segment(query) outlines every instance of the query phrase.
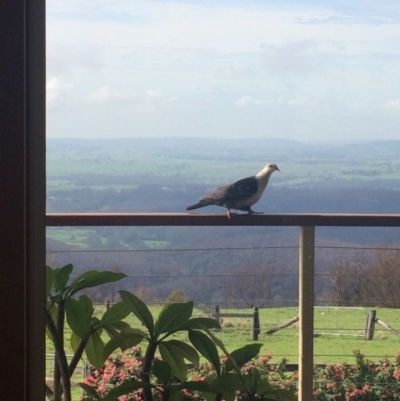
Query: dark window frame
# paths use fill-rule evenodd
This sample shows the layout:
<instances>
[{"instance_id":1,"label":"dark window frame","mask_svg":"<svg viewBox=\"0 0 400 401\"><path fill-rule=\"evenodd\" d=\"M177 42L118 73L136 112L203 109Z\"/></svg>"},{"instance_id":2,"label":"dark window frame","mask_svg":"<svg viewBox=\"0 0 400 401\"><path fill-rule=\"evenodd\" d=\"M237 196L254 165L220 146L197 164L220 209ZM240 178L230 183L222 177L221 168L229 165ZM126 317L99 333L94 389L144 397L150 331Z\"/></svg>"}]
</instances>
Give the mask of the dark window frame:
<instances>
[{"instance_id":1,"label":"dark window frame","mask_svg":"<svg viewBox=\"0 0 400 401\"><path fill-rule=\"evenodd\" d=\"M45 358L45 338L44 325L45 299L44 295L45 281L45 121L45 0L5 0L0 3L0 170L1 184L0 207L0 319L0 353L2 360L0 367L1 380L0 389L0 400L44 400Z\"/></svg>"}]
</instances>

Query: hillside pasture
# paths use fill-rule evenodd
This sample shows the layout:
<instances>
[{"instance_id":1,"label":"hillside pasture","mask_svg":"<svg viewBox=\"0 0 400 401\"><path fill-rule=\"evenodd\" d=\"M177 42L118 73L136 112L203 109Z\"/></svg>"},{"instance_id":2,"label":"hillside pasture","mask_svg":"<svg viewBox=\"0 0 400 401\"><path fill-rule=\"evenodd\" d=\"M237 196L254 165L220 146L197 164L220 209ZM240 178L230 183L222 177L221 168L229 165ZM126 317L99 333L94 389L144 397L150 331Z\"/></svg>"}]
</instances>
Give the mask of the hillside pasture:
<instances>
[{"instance_id":1,"label":"hillside pasture","mask_svg":"<svg viewBox=\"0 0 400 401\"><path fill-rule=\"evenodd\" d=\"M374 340L370 341L364 340L365 318L369 310L362 308L320 308L316 307L315 314L314 362L323 364L334 363L355 363L353 352L358 349L367 358L375 363L386 358L393 360L395 356L400 350L400 338L376 325ZM282 308L260 308L261 334L258 341L264 344L261 350L260 356L270 353L272 357L271 364L279 363L285 357L289 363L297 364L298 342L298 324L294 324L271 335L264 333L269 329L297 315L298 309L294 307L286 307ZM215 333L225 344L229 352L247 344L255 342L252 338L252 318L222 318L222 330ZM397 329L400 327L400 311L395 309L376 308L378 317ZM82 359L73 378L73 399L78 400L81 392L76 384L84 379L85 361ZM46 341L46 376L50 382L54 367L54 361L52 356L54 349L49 339ZM210 316L214 311L210 308L195 308L193 316ZM228 309L222 308L220 313L240 313L247 314L252 313L252 309ZM131 315L125 320L134 327L142 328L141 324L135 316ZM155 318L160 313L162 306L153 304L150 308ZM65 340L67 354L72 354L69 344L70 333L67 331ZM95 315L102 315L105 310L105 305L97 305ZM188 341L186 334L182 333L175 336L181 340ZM147 344L139 344L144 351ZM106 335L102 335L106 341Z\"/></svg>"},{"instance_id":2,"label":"hillside pasture","mask_svg":"<svg viewBox=\"0 0 400 401\"><path fill-rule=\"evenodd\" d=\"M368 310L361 308L315 308L315 330L314 345L315 363L353 363L353 354L356 349L374 362L384 359L385 357L392 358L400 351L400 338L377 325L375 327L375 335L372 341L364 341L365 319ZM261 350L262 354L270 353L273 358L272 363L277 363L284 357L288 359L290 363L297 363L298 343L298 322L271 335L266 334L267 330L297 315L298 311L296 307L285 307L283 308L260 308L260 314L261 334L258 341L264 344ZM222 330L216 334L224 343L229 351L253 342L252 337L252 318L222 318ZM400 328L400 311L396 309L380 308L373 308L377 310L377 316L395 328ZM211 316L213 309L195 308L193 316ZM220 313L226 313L230 312L247 314L252 313L251 309L230 309L220 308ZM129 315L126 320L133 327L142 327L141 323L133 315ZM150 306L153 316L158 316L163 306ZM96 311L98 315L104 313L106 307L102 305L97 307ZM52 353L54 350L49 340L47 340L47 353ZM183 340L187 340L185 333L176 336ZM65 344L69 344L69 334L67 333ZM73 351L67 347L67 354ZM145 348L145 344L141 345Z\"/></svg>"}]
</instances>

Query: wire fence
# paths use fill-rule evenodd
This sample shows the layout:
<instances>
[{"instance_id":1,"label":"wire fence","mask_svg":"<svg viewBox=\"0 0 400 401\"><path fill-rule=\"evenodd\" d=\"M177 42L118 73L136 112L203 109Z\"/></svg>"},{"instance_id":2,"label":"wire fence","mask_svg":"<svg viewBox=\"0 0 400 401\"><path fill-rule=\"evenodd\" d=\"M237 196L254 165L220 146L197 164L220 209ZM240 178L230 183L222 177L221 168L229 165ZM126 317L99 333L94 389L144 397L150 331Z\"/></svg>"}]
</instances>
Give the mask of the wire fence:
<instances>
[{"instance_id":1,"label":"wire fence","mask_svg":"<svg viewBox=\"0 0 400 401\"><path fill-rule=\"evenodd\" d=\"M114 303L119 301L118 289L132 290L146 302L155 318L167 300L177 302L192 299L195 306L193 316L215 317L216 309L222 314L235 316L220 317L221 330L214 333L231 351L254 341L254 331L258 330L257 342L263 343L260 355L272 354L272 359L269 363L271 369L278 369L283 359L288 377L298 371L299 337L298 315L299 311L298 289L299 285L298 261L299 245L262 244L255 246L219 246L215 243L211 246L186 247L166 246L159 248L126 246L122 244L114 248L103 245L98 249L51 249L47 251L49 265L60 266L71 262L75 268L72 279L89 269L123 271L127 278L114 285L105 285L101 291L86 292L93 300L96 315L100 316ZM321 369L327 369L332 364L340 363L343 367L355 365L355 352L359 351L371 362L369 366L379 368L379 362L387 358L394 363L399 347L399 337L390 329L376 325L372 340L366 340L368 316L372 309L376 310L378 317L396 331L400 326L400 313L396 307L384 307L385 303L393 302L393 294L378 291L372 286L384 280L400 284L400 268L382 272L372 267L372 262L393 256L395 267L400 246L337 246L318 244L315 248L314 356L314 364ZM90 370L83 359L73 377L73 386L83 380ZM142 328L141 323L131 314L126 321L134 327ZM259 327L255 326L255 318L236 316L254 314L256 306L259 311ZM46 371L51 378L54 356L48 356ZM325 382L336 383L315 375L314 384ZM390 388L394 386L390 381L381 380L380 384ZM169 298L176 289L180 298ZM353 385L363 386L366 382L355 383L354 379L350 379ZM178 339L188 341L187 335L183 334ZM66 341L72 333L66 329ZM267 334L278 327L273 333Z\"/></svg>"}]
</instances>

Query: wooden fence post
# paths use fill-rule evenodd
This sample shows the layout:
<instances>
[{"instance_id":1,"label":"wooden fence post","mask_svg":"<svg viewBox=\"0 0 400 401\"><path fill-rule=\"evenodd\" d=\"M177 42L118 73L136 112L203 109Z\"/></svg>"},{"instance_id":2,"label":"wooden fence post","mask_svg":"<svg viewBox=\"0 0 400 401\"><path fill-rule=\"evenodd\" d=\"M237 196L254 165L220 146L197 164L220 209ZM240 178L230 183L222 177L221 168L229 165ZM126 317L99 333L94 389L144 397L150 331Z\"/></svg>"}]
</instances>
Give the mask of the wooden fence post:
<instances>
[{"instance_id":1,"label":"wooden fence post","mask_svg":"<svg viewBox=\"0 0 400 401\"><path fill-rule=\"evenodd\" d=\"M313 399L313 342L314 320L314 265L315 243L315 227L311 226L301 226L300 232L299 269L299 382L298 401L309 401Z\"/></svg>"},{"instance_id":2,"label":"wooden fence post","mask_svg":"<svg viewBox=\"0 0 400 401\"><path fill-rule=\"evenodd\" d=\"M107 311L110 307L110 302L108 299L106 302L106 309Z\"/></svg>"},{"instance_id":3,"label":"wooden fence post","mask_svg":"<svg viewBox=\"0 0 400 401\"><path fill-rule=\"evenodd\" d=\"M253 340L258 340L258 337L260 333L260 327L259 312L259 308L257 307L254 308L253 327Z\"/></svg>"},{"instance_id":4,"label":"wooden fence post","mask_svg":"<svg viewBox=\"0 0 400 401\"><path fill-rule=\"evenodd\" d=\"M365 338L365 340L372 340L374 335L375 324L376 314L376 310L370 310L368 313L366 321Z\"/></svg>"},{"instance_id":5,"label":"wooden fence post","mask_svg":"<svg viewBox=\"0 0 400 401\"><path fill-rule=\"evenodd\" d=\"M222 320L220 316L219 317L220 311L219 305L216 305L215 307L215 311L216 319L220 325L222 324Z\"/></svg>"}]
</instances>

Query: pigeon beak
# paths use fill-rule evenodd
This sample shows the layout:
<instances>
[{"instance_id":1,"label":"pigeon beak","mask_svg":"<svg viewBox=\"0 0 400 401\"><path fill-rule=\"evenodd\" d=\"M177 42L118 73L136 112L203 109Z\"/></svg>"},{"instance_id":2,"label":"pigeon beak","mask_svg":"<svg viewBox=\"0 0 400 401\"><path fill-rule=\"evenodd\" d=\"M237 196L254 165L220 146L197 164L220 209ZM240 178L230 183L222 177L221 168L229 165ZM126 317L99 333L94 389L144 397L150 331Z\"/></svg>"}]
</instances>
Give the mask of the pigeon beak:
<instances>
[{"instance_id":1,"label":"pigeon beak","mask_svg":"<svg viewBox=\"0 0 400 401\"><path fill-rule=\"evenodd\" d=\"M280 170L277 166L276 169L277 171L281 171Z\"/></svg>"}]
</instances>

